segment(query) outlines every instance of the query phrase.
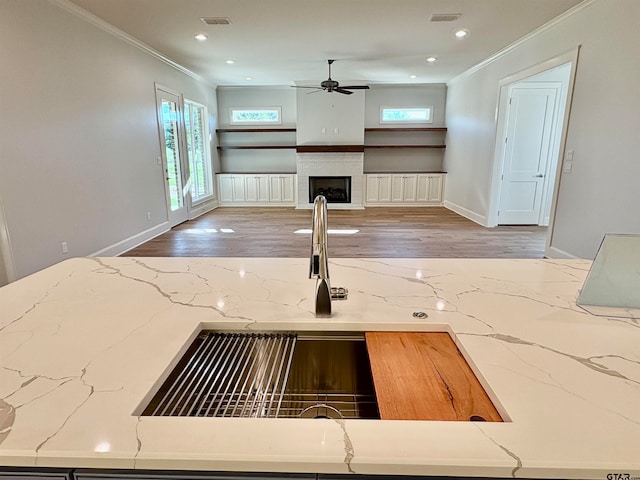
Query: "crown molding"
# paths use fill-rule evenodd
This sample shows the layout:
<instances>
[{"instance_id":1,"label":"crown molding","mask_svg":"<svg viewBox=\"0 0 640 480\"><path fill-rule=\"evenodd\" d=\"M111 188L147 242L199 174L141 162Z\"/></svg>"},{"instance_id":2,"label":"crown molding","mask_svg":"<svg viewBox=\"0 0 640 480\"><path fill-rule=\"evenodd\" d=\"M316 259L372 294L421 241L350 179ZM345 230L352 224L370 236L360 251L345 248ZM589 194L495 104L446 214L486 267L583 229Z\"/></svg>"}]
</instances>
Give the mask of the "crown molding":
<instances>
[{"instance_id":1,"label":"crown molding","mask_svg":"<svg viewBox=\"0 0 640 480\"><path fill-rule=\"evenodd\" d=\"M78 17L147 54L174 68L182 73L208 85L210 84L201 76L183 66L156 50L128 34L91 13L68 0L48 0L49 2L66 11Z\"/></svg>"},{"instance_id":2,"label":"crown molding","mask_svg":"<svg viewBox=\"0 0 640 480\"><path fill-rule=\"evenodd\" d=\"M554 27L565 20L588 7L597 2L599 0L585 0L578 4L541 26L490 56L481 62L471 67L467 70L448 81L447 86L478 71L504 56L531 39Z\"/></svg>"}]
</instances>

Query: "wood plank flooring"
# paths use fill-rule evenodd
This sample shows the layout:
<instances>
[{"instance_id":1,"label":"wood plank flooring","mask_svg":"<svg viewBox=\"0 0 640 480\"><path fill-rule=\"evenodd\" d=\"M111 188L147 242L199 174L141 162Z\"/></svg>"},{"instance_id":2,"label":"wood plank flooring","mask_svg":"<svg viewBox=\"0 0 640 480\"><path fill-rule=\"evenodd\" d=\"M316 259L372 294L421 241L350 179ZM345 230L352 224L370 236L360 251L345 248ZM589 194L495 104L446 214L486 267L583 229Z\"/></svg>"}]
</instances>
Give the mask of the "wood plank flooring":
<instances>
[{"instance_id":1,"label":"wood plank flooring","mask_svg":"<svg viewBox=\"0 0 640 480\"><path fill-rule=\"evenodd\" d=\"M358 211L328 210L328 224L330 229L360 229L355 235L329 235L329 257L415 258L430 257L485 258L543 258L547 228L534 226L504 226L486 229L443 207L376 207ZM311 229L311 210L298 210L288 207L221 207L194 220L181 224L170 231L125 253L124 256L200 256L223 257L308 257L310 249L310 234L293 234L296 229ZM234 233L222 233L219 229L232 229Z\"/></svg>"}]
</instances>

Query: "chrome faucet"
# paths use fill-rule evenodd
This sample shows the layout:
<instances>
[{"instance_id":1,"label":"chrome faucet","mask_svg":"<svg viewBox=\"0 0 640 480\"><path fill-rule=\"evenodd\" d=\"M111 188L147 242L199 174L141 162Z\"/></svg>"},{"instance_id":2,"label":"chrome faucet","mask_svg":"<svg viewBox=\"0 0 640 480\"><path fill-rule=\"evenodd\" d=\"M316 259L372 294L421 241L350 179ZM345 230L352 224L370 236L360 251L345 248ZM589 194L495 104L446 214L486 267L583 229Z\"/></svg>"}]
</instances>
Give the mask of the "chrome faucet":
<instances>
[{"instance_id":1,"label":"chrome faucet","mask_svg":"<svg viewBox=\"0 0 640 480\"><path fill-rule=\"evenodd\" d=\"M327 228L327 199L322 195L318 195L314 201L312 219L312 236L309 278L316 278L315 307L316 316L329 316L331 313L331 290L329 282L327 243L328 233Z\"/></svg>"}]
</instances>

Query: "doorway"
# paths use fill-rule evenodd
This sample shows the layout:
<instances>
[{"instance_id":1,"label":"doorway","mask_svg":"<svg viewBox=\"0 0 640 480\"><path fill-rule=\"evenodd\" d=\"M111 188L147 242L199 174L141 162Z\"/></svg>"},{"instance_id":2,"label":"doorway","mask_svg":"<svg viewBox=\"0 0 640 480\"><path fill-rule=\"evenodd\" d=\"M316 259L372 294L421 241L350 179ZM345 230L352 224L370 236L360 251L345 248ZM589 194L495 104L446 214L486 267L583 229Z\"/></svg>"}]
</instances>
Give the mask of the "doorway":
<instances>
[{"instance_id":1,"label":"doorway","mask_svg":"<svg viewBox=\"0 0 640 480\"><path fill-rule=\"evenodd\" d=\"M157 86L156 91L157 110L162 163L165 174L165 189L169 227L173 227L188 220L190 203L188 179L189 170L184 142L185 137L183 116L182 112L183 102L181 95Z\"/></svg>"},{"instance_id":2,"label":"doorway","mask_svg":"<svg viewBox=\"0 0 640 480\"><path fill-rule=\"evenodd\" d=\"M528 225L551 226L548 233L548 241L552 233L552 225L569 114L569 110L579 49L576 49L508 77L499 82L499 98L497 112L496 138L489 212L487 226L508 225Z\"/></svg>"}]
</instances>

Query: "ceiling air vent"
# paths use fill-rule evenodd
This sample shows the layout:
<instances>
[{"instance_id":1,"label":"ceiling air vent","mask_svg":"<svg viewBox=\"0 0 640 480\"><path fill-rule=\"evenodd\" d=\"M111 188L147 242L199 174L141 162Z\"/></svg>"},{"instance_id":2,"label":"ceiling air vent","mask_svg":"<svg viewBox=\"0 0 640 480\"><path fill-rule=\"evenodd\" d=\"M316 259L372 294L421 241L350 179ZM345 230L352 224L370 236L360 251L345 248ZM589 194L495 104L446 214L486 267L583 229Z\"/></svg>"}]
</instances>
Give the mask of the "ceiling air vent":
<instances>
[{"instance_id":1,"label":"ceiling air vent","mask_svg":"<svg viewBox=\"0 0 640 480\"><path fill-rule=\"evenodd\" d=\"M432 14L431 18L430 19L431 22L449 22L454 21L460 18L462 14L458 13L453 13L455 14Z\"/></svg>"},{"instance_id":2,"label":"ceiling air vent","mask_svg":"<svg viewBox=\"0 0 640 480\"><path fill-rule=\"evenodd\" d=\"M231 23L229 19L230 18L222 17L201 17L201 19L205 24L210 25L228 25Z\"/></svg>"}]
</instances>

